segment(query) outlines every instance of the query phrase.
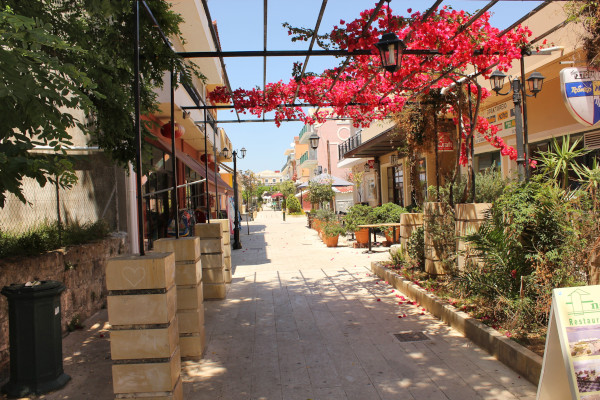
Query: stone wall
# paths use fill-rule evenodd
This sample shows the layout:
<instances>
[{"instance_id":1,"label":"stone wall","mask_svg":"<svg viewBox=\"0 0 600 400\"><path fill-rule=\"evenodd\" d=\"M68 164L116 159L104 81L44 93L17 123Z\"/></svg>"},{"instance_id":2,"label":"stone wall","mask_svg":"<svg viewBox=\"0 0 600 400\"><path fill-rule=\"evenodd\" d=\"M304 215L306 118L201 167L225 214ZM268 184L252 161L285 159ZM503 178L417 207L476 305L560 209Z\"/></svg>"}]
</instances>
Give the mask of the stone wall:
<instances>
[{"instance_id":1,"label":"stone wall","mask_svg":"<svg viewBox=\"0 0 600 400\"><path fill-rule=\"evenodd\" d=\"M84 245L74 246L34 257L6 259L0 261L0 288L15 283L22 283L36 279L41 280L55 280L64 283L66 290L61 294L62 318L62 326L63 332L67 332L67 326L77 316L83 321L105 306L107 294L105 280L105 271L107 258L128 252L126 237L111 237L100 241ZM0 295L0 382L8 378L9 348L9 342L8 303L6 297Z\"/></svg>"}]
</instances>

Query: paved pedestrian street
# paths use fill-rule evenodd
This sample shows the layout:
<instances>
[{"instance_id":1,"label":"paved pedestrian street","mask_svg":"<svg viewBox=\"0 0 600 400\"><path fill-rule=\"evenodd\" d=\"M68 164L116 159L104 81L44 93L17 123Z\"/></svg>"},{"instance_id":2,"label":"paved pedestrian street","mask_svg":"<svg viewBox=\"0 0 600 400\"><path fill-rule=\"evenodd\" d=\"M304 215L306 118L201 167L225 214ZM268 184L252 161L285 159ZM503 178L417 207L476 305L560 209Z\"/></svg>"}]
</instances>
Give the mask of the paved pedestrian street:
<instances>
[{"instance_id":1,"label":"paved pedestrian street","mask_svg":"<svg viewBox=\"0 0 600 400\"><path fill-rule=\"evenodd\" d=\"M250 223L250 237L244 224L241 238L244 249L233 252L234 278L225 301L205 301L207 343L205 359L200 362L183 362L185 399L297 399L302 400L449 399L535 399L535 387L456 332L414 305L398 305L396 292L370 274L370 261L387 259L385 248L377 248L378 253L369 255L350 247L327 248L320 241L315 231L306 228L306 218L288 217L284 223L280 212L259 212L257 219ZM416 342L400 342L393 334L423 332L427 340Z\"/></svg>"},{"instance_id":2,"label":"paved pedestrian street","mask_svg":"<svg viewBox=\"0 0 600 400\"><path fill-rule=\"evenodd\" d=\"M350 399L364 400L509 399L535 399L535 387L456 332L414 305L398 305L397 292L370 274L370 262L388 258L387 248L376 248L377 254L365 254L363 249L348 247L328 248L319 240L316 231L306 228L306 218L288 216L284 223L280 212L264 211L249 225L250 235L244 222L241 238L244 249L233 252L234 279L228 290L226 301L205 301L207 345L205 358L199 362L183 361L184 396L185 400L279 400L327 400ZM65 372L73 378L63 389L40 397L49 400L113 400L109 336L106 309L85 322L85 330L72 332L63 342ZM401 342L394 335L403 333L410 339L426 340Z\"/></svg>"}]
</instances>

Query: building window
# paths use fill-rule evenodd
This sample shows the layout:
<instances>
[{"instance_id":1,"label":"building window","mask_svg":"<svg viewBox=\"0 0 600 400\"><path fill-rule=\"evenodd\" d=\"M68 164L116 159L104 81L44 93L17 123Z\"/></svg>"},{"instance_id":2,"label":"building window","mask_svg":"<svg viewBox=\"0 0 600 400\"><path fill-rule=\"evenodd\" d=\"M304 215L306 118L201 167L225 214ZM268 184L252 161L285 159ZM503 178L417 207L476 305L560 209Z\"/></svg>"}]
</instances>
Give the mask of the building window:
<instances>
[{"instance_id":1,"label":"building window","mask_svg":"<svg viewBox=\"0 0 600 400\"><path fill-rule=\"evenodd\" d=\"M397 167L388 167L388 201L392 202L401 206L404 206L403 192L404 182L404 171L402 165Z\"/></svg>"},{"instance_id":2,"label":"building window","mask_svg":"<svg viewBox=\"0 0 600 400\"><path fill-rule=\"evenodd\" d=\"M497 152L492 152L481 154L475 156L476 170L480 172L490 168L495 168L500 170L501 166L501 156L499 151L495 151Z\"/></svg>"},{"instance_id":3,"label":"building window","mask_svg":"<svg viewBox=\"0 0 600 400\"><path fill-rule=\"evenodd\" d=\"M418 170L419 179L422 191L423 199L425 202L427 199L427 188L428 190L427 181L427 175L426 160L427 159L423 158L418 161L418 162L417 166Z\"/></svg>"}]
</instances>

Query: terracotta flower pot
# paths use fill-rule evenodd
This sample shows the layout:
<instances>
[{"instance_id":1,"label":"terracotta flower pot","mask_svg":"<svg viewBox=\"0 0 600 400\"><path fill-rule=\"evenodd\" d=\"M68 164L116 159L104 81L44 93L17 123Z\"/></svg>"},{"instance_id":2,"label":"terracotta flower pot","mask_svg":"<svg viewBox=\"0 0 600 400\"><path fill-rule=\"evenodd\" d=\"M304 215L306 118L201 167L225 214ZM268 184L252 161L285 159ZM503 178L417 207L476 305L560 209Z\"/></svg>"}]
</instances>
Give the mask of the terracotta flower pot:
<instances>
[{"instance_id":1,"label":"terracotta flower pot","mask_svg":"<svg viewBox=\"0 0 600 400\"><path fill-rule=\"evenodd\" d=\"M367 228L361 228L361 229L355 232L355 236L356 240L359 244L366 244L368 243L369 235L369 229Z\"/></svg>"},{"instance_id":2,"label":"terracotta flower pot","mask_svg":"<svg viewBox=\"0 0 600 400\"><path fill-rule=\"evenodd\" d=\"M384 234L387 242L392 243L399 243L400 231L400 227L396 227L396 232L395 239L394 241L392 237L393 233L393 228L390 228L389 233L388 230L384 230Z\"/></svg>"},{"instance_id":3,"label":"terracotta flower pot","mask_svg":"<svg viewBox=\"0 0 600 400\"><path fill-rule=\"evenodd\" d=\"M337 247L339 236L339 235L328 237L324 235L324 241L327 247Z\"/></svg>"}]
</instances>

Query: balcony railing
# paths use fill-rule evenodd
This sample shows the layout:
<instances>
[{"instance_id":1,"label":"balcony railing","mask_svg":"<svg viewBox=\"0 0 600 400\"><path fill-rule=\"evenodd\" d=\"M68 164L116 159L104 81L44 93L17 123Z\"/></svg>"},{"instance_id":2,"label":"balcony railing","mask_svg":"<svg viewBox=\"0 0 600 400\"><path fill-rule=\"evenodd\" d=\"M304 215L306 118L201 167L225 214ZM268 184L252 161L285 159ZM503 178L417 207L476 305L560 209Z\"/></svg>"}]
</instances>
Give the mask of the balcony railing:
<instances>
[{"instance_id":1,"label":"balcony railing","mask_svg":"<svg viewBox=\"0 0 600 400\"><path fill-rule=\"evenodd\" d=\"M345 154L356 148L360 146L362 142L361 135L361 131L358 131L357 133L349 138L338 146L338 152L339 160L344 159Z\"/></svg>"},{"instance_id":2,"label":"balcony railing","mask_svg":"<svg viewBox=\"0 0 600 400\"><path fill-rule=\"evenodd\" d=\"M301 167L305 168L308 166L303 164L316 164L317 160L316 150L309 149L301 156L299 164Z\"/></svg>"}]
</instances>

